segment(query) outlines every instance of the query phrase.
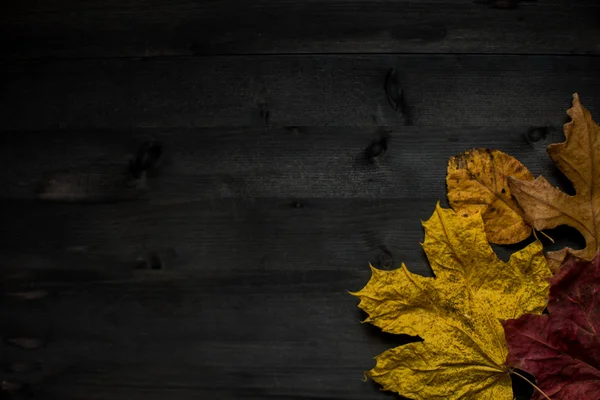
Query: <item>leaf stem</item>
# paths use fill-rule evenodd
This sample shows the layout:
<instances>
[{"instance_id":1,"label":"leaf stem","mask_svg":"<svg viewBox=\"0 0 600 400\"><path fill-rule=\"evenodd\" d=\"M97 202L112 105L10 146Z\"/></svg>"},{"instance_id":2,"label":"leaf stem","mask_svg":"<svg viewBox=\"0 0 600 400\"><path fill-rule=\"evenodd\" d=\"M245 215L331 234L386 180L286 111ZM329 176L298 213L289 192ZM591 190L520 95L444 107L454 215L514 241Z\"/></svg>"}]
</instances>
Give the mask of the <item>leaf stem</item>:
<instances>
[{"instance_id":1,"label":"leaf stem","mask_svg":"<svg viewBox=\"0 0 600 400\"><path fill-rule=\"evenodd\" d=\"M552 242L550 243L555 243L554 239L549 236L549 235L544 232L540 230L541 231L537 231L539 232L549 240ZM535 234L535 229L534 231L534 236ZM537 236L536 237L537 239Z\"/></svg>"},{"instance_id":2,"label":"leaf stem","mask_svg":"<svg viewBox=\"0 0 600 400\"><path fill-rule=\"evenodd\" d=\"M509 373L511 373L517 376L518 376L527 382L536 390L543 396L548 400L553 400L537 386L527 378L521 374L517 372L511 368L509 368Z\"/></svg>"}]
</instances>

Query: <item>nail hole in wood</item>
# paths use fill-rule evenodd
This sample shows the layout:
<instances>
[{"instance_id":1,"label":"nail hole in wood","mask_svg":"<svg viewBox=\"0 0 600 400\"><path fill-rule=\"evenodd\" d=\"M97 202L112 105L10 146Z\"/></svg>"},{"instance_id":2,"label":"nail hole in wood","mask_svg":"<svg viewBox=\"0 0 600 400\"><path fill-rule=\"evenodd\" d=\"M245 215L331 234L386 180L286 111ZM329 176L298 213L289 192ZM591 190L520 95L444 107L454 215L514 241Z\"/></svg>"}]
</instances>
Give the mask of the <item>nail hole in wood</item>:
<instances>
[{"instance_id":1,"label":"nail hole in wood","mask_svg":"<svg viewBox=\"0 0 600 400\"><path fill-rule=\"evenodd\" d=\"M402 100L403 94L399 76L398 72L392 67L388 72L386 79L385 85L385 89L388 101L393 110L397 112L402 112Z\"/></svg>"},{"instance_id":2,"label":"nail hole in wood","mask_svg":"<svg viewBox=\"0 0 600 400\"><path fill-rule=\"evenodd\" d=\"M382 249L382 251L379 256L379 264L381 268L386 269L390 269L392 265L393 261L393 259L392 255L390 251L386 249Z\"/></svg>"},{"instance_id":3,"label":"nail hole in wood","mask_svg":"<svg viewBox=\"0 0 600 400\"><path fill-rule=\"evenodd\" d=\"M266 103L262 103L259 105L260 115L260 116L264 124L267 125L269 124L270 114L270 112Z\"/></svg>"},{"instance_id":4,"label":"nail hole in wood","mask_svg":"<svg viewBox=\"0 0 600 400\"><path fill-rule=\"evenodd\" d=\"M413 109L407 102L405 96L405 92L402 86L400 74L392 67L387 74L385 85L385 90L388 102L394 111L401 114L404 119L405 125L413 125L414 120Z\"/></svg>"},{"instance_id":5,"label":"nail hole in wood","mask_svg":"<svg viewBox=\"0 0 600 400\"><path fill-rule=\"evenodd\" d=\"M297 208L303 208L304 206L304 204L303 203L299 201L296 201L292 203L292 207Z\"/></svg>"},{"instance_id":6,"label":"nail hole in wood","mask_svg":"<svg viewBox=\"0 0 600 400\"><path fill-rule=\"evenodd\" d=\"M528 142L530 143L534 143L545 140L547 136L549 131L548 127L532 127L527 131L526 136Z\"/></svg>"},{"instance_id":7,"label":"nail hole in wood","mask_svg":"<svg viewBox=\"0 0 600 400\"><path fill-rule=\"evenodd\" d=\"M148 141L141 144L139 147L134 160L130 165L130 173L134 178L139 179L143 174L145 172L155 169L158 165L162 157L163 152L162 145L155 141Z\"/></svg>"},{"instance_id":8,"label":"nail hole in wood","mask_svg":"<svg viewBox=\"0 0 600 400\"><path fill-rule=\"evenodd\" d=\"M149 258L149 262L151 270L158 270L162 269L163 266L162 261L158 253L152 253Z\"/></svg>"},{"instance_id":9,"label":"nail hole in wood","mask_svg":"<svg viewBox=\"0 0 600 400\"><path fill-rule=\"evenodd\" d=\"M365 158L369 163L374 164L378 159L383 159L386 154L388 149L389 135L387 132L380 133L378 138L374 139L366 149L365 148L364 154Z\"/></svg>"}]
</instances>

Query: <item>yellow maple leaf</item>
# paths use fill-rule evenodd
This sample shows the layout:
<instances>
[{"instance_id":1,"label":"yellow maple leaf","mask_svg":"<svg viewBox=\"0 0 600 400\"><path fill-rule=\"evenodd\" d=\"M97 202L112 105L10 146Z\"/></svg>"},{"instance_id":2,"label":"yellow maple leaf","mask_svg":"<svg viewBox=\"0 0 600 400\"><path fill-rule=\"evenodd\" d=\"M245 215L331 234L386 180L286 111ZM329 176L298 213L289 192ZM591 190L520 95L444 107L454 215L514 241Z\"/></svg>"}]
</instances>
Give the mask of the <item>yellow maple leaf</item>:
<instances>
[{"instance_id":1,"label":"yellow maple leaf","mask_svg":"<svg viewBox=\"0 0 600 400\"><path fill-rule=\"evenodd\" d=\"M590 112L582 106L578 95L574 93L572 107L567 112L572 120L564 126L565 142L548 145L547 152L558 167L573 184L576 193L573 197L555 188L542 175L533 181L525 181L515 178L509 178L509 184L513 195L523 210L529 223L537 230L549 229L562 225L568 225L578 230L585 237L586 245L585 249L575 250L569 248L547 253L548 262L553 270L557 270L568 252L587 261L592 259L600 246L600 128L593 120Z\"/></svg>"},{"instance_id":2,"label":"yellow maple leaf","mask_svg":"<svg viewBox=\"0 0 600 400\"><path fill-rule=\"evenodd\" d=\"M457 212L470 215L481 211L485 225L485 229L489 242L500 244L510 244L517 243L527 238L531 233L531 227L523 218L521 210L516 201L511 197L507 177L512 176L525 180L534 180L533 176L521 162L502 151L478 148L470 150L449 159L446 179L450 206Z\"/></svg>"},{"instance_id":3,"label":"yellow maple leaf","mask_svg":"<svg viewBox=\"0 0 600 400\"><path fill-rule=\"evenodd\" d=\"M498 259L486 239L483 221L479 212L464 217L449 209L443 209L438 204L431 218L423 224L425 231L424 249L436 277L425 277L411 273L403 263L398 270L383 271L372 268L372 277L364 288L352 294L360 298L359 307L368 314L367 321L390 333L420 336L424 342L406 344L387 351L377 357L377 365L367 374L386 389L413 399L479 399L512 400L511 380L507 368L504 364L508 351L500 319L516 318L525 313L540 313L545 307L548 288L547 278L551 276L539 240L512 255L508 263Z\"/></svg>"}]
</instances>

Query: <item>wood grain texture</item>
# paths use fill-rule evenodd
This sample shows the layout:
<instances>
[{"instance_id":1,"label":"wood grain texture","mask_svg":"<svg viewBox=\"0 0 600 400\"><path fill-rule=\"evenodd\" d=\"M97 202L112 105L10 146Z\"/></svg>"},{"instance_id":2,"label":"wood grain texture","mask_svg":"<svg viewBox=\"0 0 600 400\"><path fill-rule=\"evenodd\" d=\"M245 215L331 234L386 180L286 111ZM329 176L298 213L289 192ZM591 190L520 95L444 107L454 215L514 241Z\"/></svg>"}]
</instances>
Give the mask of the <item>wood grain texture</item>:
<instances>
[{"instance_id":1,"label":"wood grain texture","mask_svg":"<svg viewBox=\"0 0 600 400\"><path fill-rule=\"evenodd\" d=\"M65 399L239 399L390 399L398 397L381 393L374 384L361 382L362 372L372 367L372 357L409 339L380 333L377 328L358 323L363 318L347 291L360 289L369 278L368 263L387 270L405 262L411 270L426 275L432 274L418 243L424 238L420 220L427 219L444 192L444 176L447 157L470 147L487 146L499 148L520 157L536 173L545 173L554 184L562 182L545 154L545 145L562 139L559 127L450 129L406 127L400 129L339 127L86 130L19 132L6 132L1 150L3 222L0 226L3 306L0 310L4 342L0 345L5 365L27 371L4 373L7 382L28 382L22 398ZM559 246L580 244L571 231L550 232ZM9 344L12 339L43 344L30 351ZM503 259L520 246L496 249ZM516 393L527 393L527 386L521 384Z\"/></svg>"},{"instance_id":2,"label":"wood grain texture","mask_svg":"<svg viewBox=\"0 0 600 400\"><path fill-rule=\"evenodd\" d=\"M200 127L279 126L441 126L448 127L550 125L564 118L573 92L579 92L585 104L597 104L600 91L600 57L497 56L440 56L414 55L406 56L370 55L364 56L257 56L178 58L145 60L125 59L67 61L0 64L0 118L4 130L37 130L63 128ZM385 84L391 68L396 69L395 84Z\"/></svg>"},{"instance_id":3,"label":"wood grain texture","mask_svg":"<svg viewBox=\"0 0 600 400\"><path fill-rule=\"evenodd\" d=\"M475 146L497 148L520 158L535 175L544 174L554 185L566 184L545 153L546 144L563 140L561 128L573 92L579 92L586 107L597 114L600 98L598 4L595 0L474 0L321 0L240 1L186 0L7 0L0 7L0 259L0 399L89 400L208 400L399 399L362 380L377 354L410 339L384 334L366 323L348 291L360 289L369 279L368 263L389 270L404 261L413 272L432 275L419 242L423 240L421 221L429 217L439 199L444 203L447 158ZM583 244L576 230L559 229L548 232L557 241L547 249ZM503 259L522 245L495 249ZM517 384L516 394L526 398L530 386Z\"/></svg>"},{"instance_id":4,"label":"wood grain texture","mask_svg":"<svg viewBox=\"0 0 600 400\"><path fill-rule=\"evenodd\" d=\"M190 399L194 398L237 399L387 399L395 397L383 395L371 384L362 382L362 372L372 366L372 356L407 339L381 334L375 329L360 324L361 315L346 288L358 285L367 274L341 270L319 271L312 270L258 271L238 265L238 269L224 267L219 271L190 274L160 271L139 271L127 280L71 284L37 284L53 291L47 302L25 307L17 305L2 314L2 319L11 321L11 327L46 337L48 341L43 349L26 353L10 348L4 348L5 359L33 360L41 365L41 370L31 375L33 397L48 399Z\"/></svg>"},{"instance_id":5,"label":"wood grain texture","mask_svg":"<svg viewBox=\"0 0 600 400\"><path fill-rule=\"evenodd\" d=\"M0 15L0 58L13 59L71 57L69 58L227 54L337 53L476 53L563 54L597 54L599 50L597 21L599 8L597 2L590 0L521 1L517 0L484 0L476 1L444 0L399 1L391 0L300 0L216 1L170 0L100 1L53 0L42 2L31 0L9 0L2 3L3 11Z\"/></svg>"},{"instance_id":6,"label":"wood grain texture","mask_svg":"<svg viewBox=\"0 0 600 400\"><path fill-rule=\"evenodd\" d=\"M11 132L4 133L4 145L0 147L0 168L7 172L0 181L0 199L103 203L139 200L160 204L171 204L226 199L282 198L301 207L303 202L312 199L399 199L444 198L446 166L448 158L472 148L485 147L502 150L518 158L536 175L552 169L552 163L544 148L550 143L564 141L564 136L559 126L461 129L453 128L429 128L409 126L395 129L367 127L219 128L193 128ZM137 166L153 151L159 153L146 167Z\"/></svg>"},{"instance_id":7,"label":"wood grain texture","mask_svg":"<svg viewBox=\"0 0 600 400\"><path fill-rule=\"evenodd\" d=\"M417 242L423 238L420 220L430 217L437 198L409 200L312 199L300 207L286 199L218 199L175 204L148 204L137 202L101 205L7 202L2 206L7 215L0 229L5 238L3 254L17 258L4 264L6 269L19 268L19 262L45 269L74 269L76 273L91 270L101 274L103 267L107 278L117 277L136 268L140 260L147 259L155 253L160 259L161 270L192 269L204 274L211 270L248 269L271 271L306 271L318 269L352 269L368 272L367 262L378 263L378 258L384 250L408 261L418 260L422 255ZM20 260L30 254L33 258Z\"/></svg>"},{"instance_id":8,"label":"wood grain texture","mask_svg":"<svg viewBox=\"0 0 600 400\"><path fill-rule=\"evenodd\" d=\"M153 399L206 397L223 399L384 398L372 384L362 382L362 372L371 366L373 356L402 340L377 333L376 328L361 326L356 301L346 291L359 289L369 277L368 259L378 266L381 259L389 269L393 262L388 257L399 256L404 243L415 261L422 256L416 244L422 228L417 217L400 231L391 215L415 216L415 206L425 211L426 202L315 200L299 208L285 200L262 199L249 201L231 200L160 206L131 203L88 206L56 203L5 203L1 236L10 241L3 244L4 291L43 290L49 292L45 300L24 303L12 300L0 315L5 337L42 337L45 341L43 348L30 353L5 345L3 360L40 363L41 371L27 375L36 398L99 399L149 398ZM153 257L161 259L159 269L143 262ZM427 272L427 266L423 264L414 268Z\"/></svg>"},{"instance_id":9,"label":"wood grain texture","mask_svg":"<svg viewBox=\"0 0 600 400\"><path fill-rule=\"evenodd\" d=\"M2 295L27 289L47 292L45 299L25 302L6 296L0 317L3 322L3 363L34 363L39 369L25 374L11 374L27 381L34 398L53 399L154 399L208 397L221 399L388 398L373 385L361 382L362 372L372 366L371 357L408 339L380 333L377 328L359 323L362 317L347 290L358 290L369 279L368 261L383 269L395 268L404 260L412 271L431 275L417 241L423 240L420 220L429 217L436 199L394 200L313 200L299 208L284 200L266 199L245 201L235 199L172 205L150 205L137 202L89 206L76 204L3 202L3 210ZM27 351L8 345L6 339L21 337L43 340L42 348Z\"/></svg>"}]
</instances>

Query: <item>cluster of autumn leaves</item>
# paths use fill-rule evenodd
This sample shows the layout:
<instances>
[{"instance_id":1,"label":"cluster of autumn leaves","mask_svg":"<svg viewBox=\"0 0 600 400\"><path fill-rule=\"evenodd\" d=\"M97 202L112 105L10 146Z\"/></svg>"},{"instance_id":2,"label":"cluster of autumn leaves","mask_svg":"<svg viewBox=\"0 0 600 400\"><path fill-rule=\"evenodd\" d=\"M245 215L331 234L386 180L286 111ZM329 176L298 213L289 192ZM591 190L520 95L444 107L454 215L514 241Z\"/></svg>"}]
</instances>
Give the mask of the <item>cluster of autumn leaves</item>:
<instances>
[{"instance_id":1,"label":"cluster of autumn leaves","mask_svg":"<svg viewBox=\"0 0 600 400\"><path fill-rule=\"evenodd\" d=\"M398 270L384 271L372 268L372 277L364 288L352 294L360 298L359 307L368 314L367 321L390 333L418 336L424 340L387 350L376 358L376 366L367 374L386 389L411 399L472 399L509 400L514 399L510 375L515 374L527 379L520 370L534 376L534 399L555 399L594 400L600 397L600 260L597 254L600 238L600 129L575 93L572 107L567 111L572 120L564 126L565 142L548 146L548 153L557 166L573 184L576 194L569 195L552 186L542 175L535 179L523 164L512 157L497 150L475 149L451 158L448 164L447 184L450 209L444 209L438 204L431 218L424 222L425 238L422 245L436 277L425 277L411 273L403 263ZM580 231L587 245L581 250L565 249L544 254L541 242L537 239L504 262L497 257L489 243L510 244L525 240L536 230L550 229L565 224Z\"/></svg>"}]
</instances>

